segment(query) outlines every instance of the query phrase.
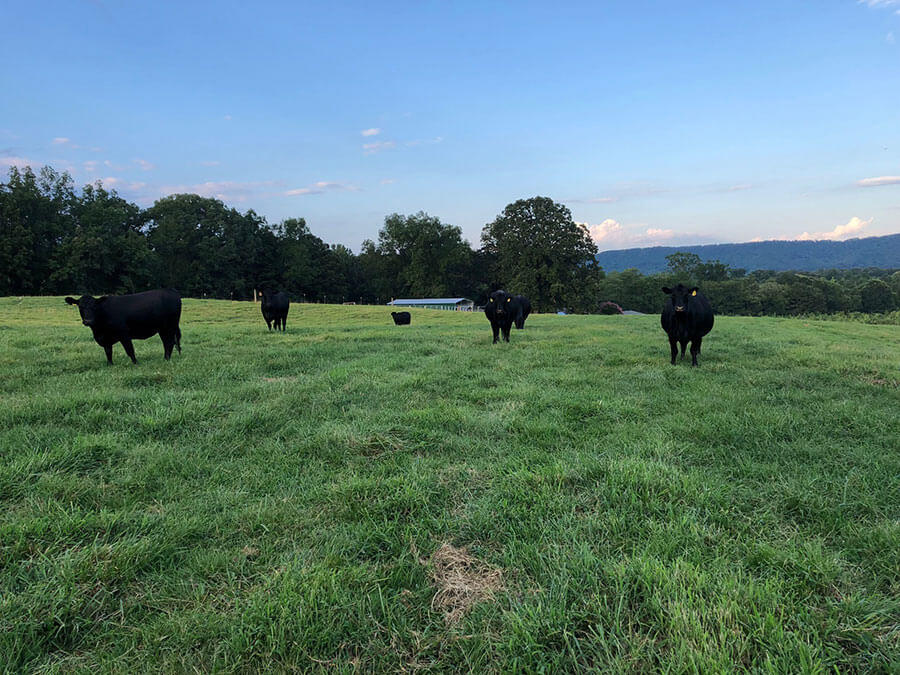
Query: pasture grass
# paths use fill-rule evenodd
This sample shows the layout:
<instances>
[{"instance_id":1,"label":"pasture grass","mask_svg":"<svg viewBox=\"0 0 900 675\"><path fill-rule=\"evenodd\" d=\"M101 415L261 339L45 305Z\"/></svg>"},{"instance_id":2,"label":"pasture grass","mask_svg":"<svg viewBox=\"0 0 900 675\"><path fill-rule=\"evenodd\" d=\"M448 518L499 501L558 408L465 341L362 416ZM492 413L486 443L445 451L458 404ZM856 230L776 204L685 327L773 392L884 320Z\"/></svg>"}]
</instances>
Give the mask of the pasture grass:
<instances>
[{"instance_id":1,"label":"pasture grass","mask_svg":"<svg viewBox=\"0 0 900 675\"><path fill-rule=\"evenodd\" d=\"M316 671L489 671L724 672L898 672L900 666L900 327L773 318L718 318L696 367L668 365L668 344L655 316L532 316L509 344L492 345L484 315L412 309L412 326L393 327L387 307L293 305L286 333L267 333L257 304L186 299L182 316L183 352L166 364L159 338L136 342L136 367L116 345L113 367L62 298L2 298L0 302L0 670L10 672Z\"/></svg>"}]
</instances>

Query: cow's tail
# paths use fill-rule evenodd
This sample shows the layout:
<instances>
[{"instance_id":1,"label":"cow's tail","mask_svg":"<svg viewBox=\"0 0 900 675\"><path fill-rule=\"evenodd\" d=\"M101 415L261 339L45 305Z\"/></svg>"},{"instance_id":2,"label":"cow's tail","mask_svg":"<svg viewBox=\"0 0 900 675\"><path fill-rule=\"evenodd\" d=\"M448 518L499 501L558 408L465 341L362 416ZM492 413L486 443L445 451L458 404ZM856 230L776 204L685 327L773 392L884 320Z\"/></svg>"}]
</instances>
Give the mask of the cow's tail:
<instances>
[{"instance_id":1,"label":"cow's tail","mask_svg":"<svg viewBox=\"0 0 900 675\"><path fill-rule=\"evenodd\" d=\"M176 325L175 338L176 336L176 346L180 355L181 352L181 348L180 344L181 334L180 328Z\"/></svg>"}]
</instances>

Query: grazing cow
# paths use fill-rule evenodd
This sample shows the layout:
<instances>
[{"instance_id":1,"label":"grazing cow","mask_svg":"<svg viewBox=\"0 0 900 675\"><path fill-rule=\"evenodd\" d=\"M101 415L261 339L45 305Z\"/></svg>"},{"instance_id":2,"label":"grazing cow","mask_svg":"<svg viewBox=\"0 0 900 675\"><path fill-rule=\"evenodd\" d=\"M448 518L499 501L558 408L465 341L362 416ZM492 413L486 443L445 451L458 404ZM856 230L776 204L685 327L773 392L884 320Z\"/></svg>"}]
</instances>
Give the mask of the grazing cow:
<instances>
[{"instance_id":1,"label":"grazing cow","mask_svg":"<svg viewBox=\"0 0 900 675\"><path fill-rule=\"evenodd\" d=\"M264 319L270 332L274 321L275 330L281 329L283 333L286 326L286 321L290 303L287 295L283 292L275 292L268 290L262 290L261 309Z\"/></svg>"},{"instance_id":2,"label":"grazing cow","mask_svg":"<svg viewBox=\"0 0 900 675\"><path fill-rule=\"evenodd\" d=\"M671 349L671 364L676 364L677 342L681 344L681 358L684 358L686 344L691 341L692 366L698 366L697 357L701 351L702 338L712 329L714 321L713 311L705 296L700 293L698 287L688 288L679 283L674 289L663 287L662 291L669 296L661 315L661 325L668 335Z\"/></svg>"},{"instance_id":3,"label":"grazing cow","mask_svg":"<svg viewBox=\"0 0 900 675\"><path fill-rule=\"evenodd\" d=\"M498 290L490 294L488 303L485 307L485 314L491 324L493 335L493 344L498 343L500 331L504 340L509 343L510 330L514 321L519 314L519 304L513 296L502 290Z\"/></svg>"},{"instance_id":4,"label":"grazing cow","mask_svg":"<svg viewBox=\"0 0 900 675\"><path fill-rule=\"evenodd\" d=\"M165 358L169 360L174 346L181 354L179 325L181 310L181 299L179 293L172 289L159 289L130 295L94 297L85 295L78 299L65 297L66 303L78 306L83 324L91 328L95 341L105 349L108 364L112 365L112 346L119 341L133 363L137 363L132 340L149 338L158 333L163 341Z\"/></svg>"},{"instance_id":5,"label":"grazing cow","mask_svg":"<svg viewBox=\"0 0 900 675\"><path fill-rule=\"evenodd\" d=\"M392 311L391 315L396 326L397 325L410 325L411 321L411 314L407 311L398 312Z\"/></svg>"},{"instance_id":6,"label":"grazing cow","mask_svg":"<svg viewBox=\"0 0 900 675\"><path fill-rule=\"evenodd\" d=\"M515 317L514 322L517 329L524 329L525 321L531 312L532 310L531 304L529 299L522 295L515 295L513 299L513 303L518 305L518 311Z\"/></svg>"}]
</instances>

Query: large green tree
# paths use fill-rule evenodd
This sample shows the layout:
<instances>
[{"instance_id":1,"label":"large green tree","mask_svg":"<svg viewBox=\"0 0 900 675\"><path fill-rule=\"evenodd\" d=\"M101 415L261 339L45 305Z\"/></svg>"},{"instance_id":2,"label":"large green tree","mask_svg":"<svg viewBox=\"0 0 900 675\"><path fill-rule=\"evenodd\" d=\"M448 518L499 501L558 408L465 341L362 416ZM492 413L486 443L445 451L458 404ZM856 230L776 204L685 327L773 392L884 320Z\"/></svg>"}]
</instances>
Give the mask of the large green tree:
<instances>
[{"instance_id":1,"label":"large green tree","mask_svg":"<svg viewBox=\"0 0 900 675\"><path fill-rule=\"evenodd\" d=\"M103 294L130 293L148 289L153 281L151 253L142 229L146 219L146 212L112 192L108 192L99 183L84 186L81 195L73 199L70 211L74 225L61 241L54 255L54 270L51 276L52 285L61 291L79 293Z\"/></svg>"},{"instance_id":2,"label":"large green tree","mask_svg":"<svg viewBox=\"0 0 900 675\"><path fill-rule=\"evenodd\" d=\"M53 287L52 274L55 269L54 260L58 247L70 232L73 226L71 208L75 198L73 182L68 173L60 173L45 165L36 176L30 167L9 169L7 183L0 183L0 295L49 293L58 290Z\"/></svg>"},{"instance_id":3,"label":"large green tree","mask_svg":"<svg viewBox=\"0 0 900 675\"><path fill-rule=\"evenodd\" d=\"M379 233L377 251L382 257L382 269L389 277L389 294L394 296L421 297L457 297L471 292L470 274L473 257L472 249L462 237L461 228L440 222L439 218L420 212L413 215L392 214L386 217L384 224Z\"/></svg>"},{"instance_id":4,"label":"large green tree","mask_svg":"<svg viewBox=\"0 0 900 675\"><path fill-rule=\"evenodd\" d=\"M194 194L175 194L159 200L148 210L150 221L148 229L149 242L157 260L157 275L160 285L178 288L184 295L208 296L249 300L264 267L262 258L266 252L261 250L262 232L266 222L252 211L242 214L217 199L207 198Z\"/></svg>"},{"instance_id":5,"label":"large green tree","mask_svg":"<svg viewBox=\"0 0 900 675\"><path fill-rule=\"evenodd\" d=\"M527 295L537 311L549 311L564 307L577 311L590 311L599 303L597 284L603 273L596 261L597 247L591 239L587 228L574 222L568 208L545 197L535 197L510 203L495 220L483 227L482 242L485 252L496 259L496 275L509 292Z\"/></svg>"}]
</instances>

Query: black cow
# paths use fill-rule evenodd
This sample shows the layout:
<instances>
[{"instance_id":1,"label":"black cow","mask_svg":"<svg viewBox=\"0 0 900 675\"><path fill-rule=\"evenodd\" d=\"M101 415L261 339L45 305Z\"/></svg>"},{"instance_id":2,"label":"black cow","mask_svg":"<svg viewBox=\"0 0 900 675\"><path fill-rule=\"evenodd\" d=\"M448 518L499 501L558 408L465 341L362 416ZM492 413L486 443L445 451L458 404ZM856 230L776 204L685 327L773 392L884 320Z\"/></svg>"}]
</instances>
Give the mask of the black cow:
<instances>
[{"instance_id":1,"label":"black cow","mask_svg":"<svg viewBox=\"0 0 900 675\"><path fill-rule=\"evenodd\" d=\"M705 296L700 293L698 287L688 288L679 283L674 289L663 287L662 291L669 296L661 315L661 325L668 335L671 349L671 364L676 364L677 342L681 344L681 358L684 358L686 344L691 341L692 366L698 366L697 357L701 351L702 338L712 329L714 321L713 311Z\"/></svg>"},{"instance_id":2,"label":"black cow","mask_svg":"<svg viewBox=\"0 0 900 675\"><path fill-rule=\"evenodd\" d=\"M509 342L510 329L520 310L519 305L514 296L502 290L498 290L490 294L488 303L485 307L485 314L491 324L494 345L498 342L498 336L501 331L504 341Z\"/></svg>"},{"instance_id":3,"label":"black cow","mask_svg":"<svg viewBox=\"0 0 900 675\"><path fill-rule=\"evenodd\" d=\"M262 290L261 309L264 319L270 332L274 321L275 330L281 329L284 333L290 303L288 295L283 292L275 292L268 290Z\"/></svg>"},{"instance_id":4,"label":"black cow","mask_svg":"<svg viewBox=\"0 0 900 675\"><path fill-rule=\"evenodd\" d=\"M391 314L395 325L410 325L411 321L411 314L407 311L398 312L392 311Z\"/></svg>"},{"instance_id":5,"label":"black cow","mask_svg":"<svg viewBox=\"0 0 900 675\"><path fill-rule=\"evenodd\" d=\"M516 316L514 322L517 329L523 329L526 320L532 310L531 304L529 299L522 295L515 295L512 302L518 305L518 311Z\"/></svg>"},{"instance_id":6,"label":"black cow","mask_svg":"<svg viewBox=\"0 0 900 675\"><path fill-rule=\"evenodd\" d=\"M158 333L163 341L165 358L169 360L174 346L181 353L180 341L181 335L179 325L181 310L181 299L179 293L172 289L159 289L130 295L94 297L85 295L78 299L66 296L65 301L69 304L78 306L83 324L91 328L95 341L105 349L108 364L112 365L112 346L119 341L133 363L137 363L132 340L149 338Z\"/></svg>"}]
</instances>

